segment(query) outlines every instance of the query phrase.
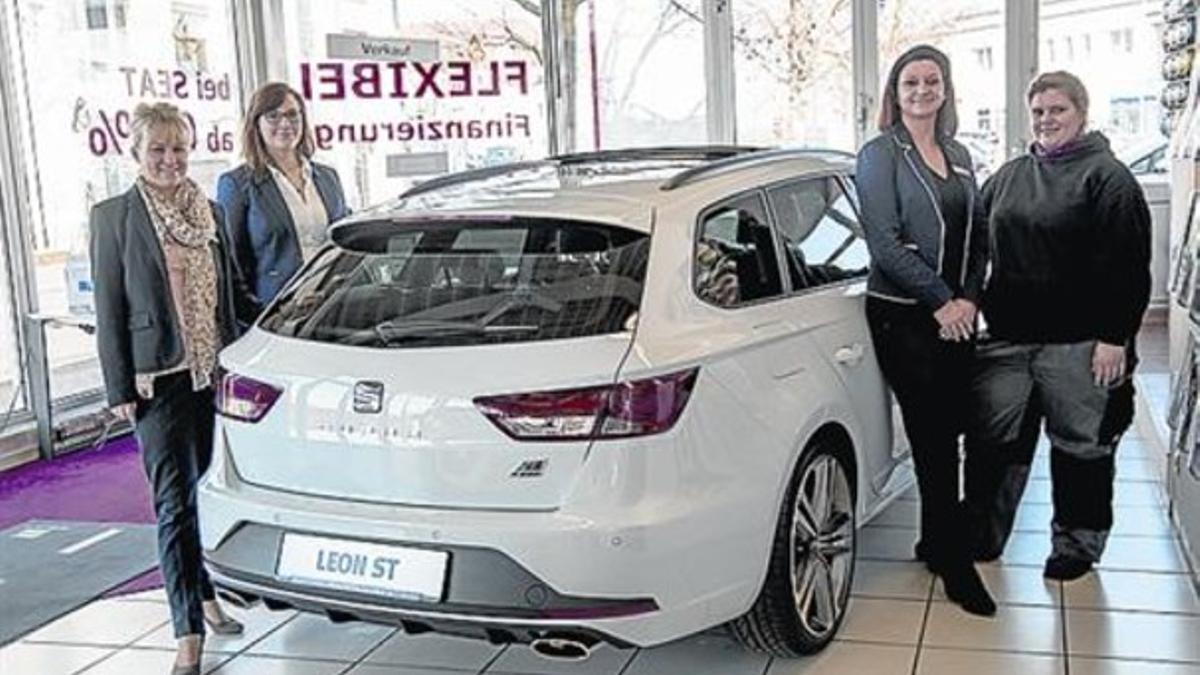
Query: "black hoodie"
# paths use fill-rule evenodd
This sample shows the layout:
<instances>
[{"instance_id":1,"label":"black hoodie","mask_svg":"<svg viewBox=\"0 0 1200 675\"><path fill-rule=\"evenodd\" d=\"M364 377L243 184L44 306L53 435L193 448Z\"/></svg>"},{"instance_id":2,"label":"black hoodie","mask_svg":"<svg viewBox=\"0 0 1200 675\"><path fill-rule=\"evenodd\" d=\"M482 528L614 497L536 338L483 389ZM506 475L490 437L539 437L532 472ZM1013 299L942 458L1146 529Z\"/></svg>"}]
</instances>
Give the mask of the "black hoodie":
<instances>
[{"instance_id":1,"label":"black hoodie","mask_svg":"<svg viewBox=\"0 0 1200 675\"><path fill-rule=\"evenodd\" d=\"M991 269L982 306L991 336L1021 343L1067 343L1095 339L1114 345L1128 344L1138 330L1149 299L1150 213L1140 186L1129 170L1112 155L1107 139L1098 132L1090 132L1056 154L1044 155L1033 152L1007 162L985 185L981 194L989 215Z\"/></svg>"}]
</instances>

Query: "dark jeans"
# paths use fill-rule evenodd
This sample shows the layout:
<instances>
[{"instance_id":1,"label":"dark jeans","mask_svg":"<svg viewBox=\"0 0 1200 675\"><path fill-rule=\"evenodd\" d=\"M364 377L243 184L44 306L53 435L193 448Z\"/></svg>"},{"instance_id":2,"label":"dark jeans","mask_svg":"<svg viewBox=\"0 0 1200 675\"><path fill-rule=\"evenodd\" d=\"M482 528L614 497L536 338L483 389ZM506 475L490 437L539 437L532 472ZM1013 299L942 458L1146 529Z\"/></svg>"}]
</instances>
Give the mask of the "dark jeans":
<instances>
[{"instance_id":1,"label":"dark jeans","mask_svg":"<svg viewBox=\"0 0 1200 675\"><path fill-rule=\"evenodd\" d=\"M1116 446L1132 420L1134 391L1131 376L1110 387L1095 385L1091 365L1095 341L1060 344L1021 344L989 339L978 346L972 389L973 413L967 436L966 493L978 550L987 557L999 556L1012 530L1014 518L1027 478L1042 423L1051 442L1051 476L1053 483L1053 554L1097 562L1102 555L1113 519L1112 505ZM1126 356L1130 374L1136 365L1136 354Z\"/></svg>"},{"instance_id":2,"label":"dark jeans","mask_svg":"<svg viewBox=\"0 0 1200 675\"><path fill-rule=\"evenodd\" d=\"M191 375L185 372L159 377L156 381L153 399L138 402L135 434L142 452L144 467L152 489L157 522L158 548L161 569L170 606L175 637L205 633L201 602L214 599L214 591L202 564L196 505L197 482L211 462L215 410L212 390L192 391Z\"/></svg>"},{"instance_id":3,"label":"dark jeans","mask_svg":"<svg viewBox=\"0 0 1200 675\"><path fill-rule=\"evenodd\" d=\"M965 514L960 498L959 441L965 417L973 344L947 341L938 338L938 325L929 310L918 306L904 305L868 297L867 314L873 342L882 371L899 403L907 435L911 445L921 500L921 546L927 561L937 564L958 563L970 560L970 552L965 532Z\"/></svg>"}]
</instances>

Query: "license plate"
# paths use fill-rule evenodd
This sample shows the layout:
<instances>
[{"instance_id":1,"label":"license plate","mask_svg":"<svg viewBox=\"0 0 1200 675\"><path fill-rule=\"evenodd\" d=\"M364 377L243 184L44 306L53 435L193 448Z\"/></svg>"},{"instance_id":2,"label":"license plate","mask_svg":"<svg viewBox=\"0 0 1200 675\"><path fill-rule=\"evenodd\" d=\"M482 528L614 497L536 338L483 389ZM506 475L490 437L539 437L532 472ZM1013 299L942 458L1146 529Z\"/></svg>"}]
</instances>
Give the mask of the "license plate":
<instances>
[{"instance_id":1,"label":"license plate","mask_svg":"<svg viewBox=\"0 0 1200 675\"><path fill-rule=\"evenodd\" d=\"M449 554L445 552L286 533L283 538L275 576L282 580L316 584L336 588L377 593L409 599L439 602L442 598Z\"/></svg>"}]
</instances>

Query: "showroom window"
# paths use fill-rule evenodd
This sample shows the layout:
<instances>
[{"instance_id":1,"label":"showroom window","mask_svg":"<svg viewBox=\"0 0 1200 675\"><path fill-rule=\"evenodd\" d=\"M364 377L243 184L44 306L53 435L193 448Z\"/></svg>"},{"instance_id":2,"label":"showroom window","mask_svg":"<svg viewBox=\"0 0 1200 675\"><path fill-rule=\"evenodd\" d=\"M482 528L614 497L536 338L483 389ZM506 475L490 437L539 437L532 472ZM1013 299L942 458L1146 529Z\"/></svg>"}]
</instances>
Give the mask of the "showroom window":
<instances>
[{"instance_id":1,"label":"showroom window","mask_svg":"<svg viewBox=\"0 0 1200 675\"><path fill-rule=\"evenodd\" d=\"M1090 58L1060 65L1079 77L1087 88L1089 96L1088 127L1104 132L1117 156L1130 164L1168 142L1160 130L1162 113L1159 100L1164 84L1161 74L1163 59L1156 23L1161 21L1161 6L1150 7L1144 3L1114 3L1090 0L1085 2L1045 2L1041 5L1038 31L1049 38L1067 36L1085 24L1099 35L1110 35L1111 49L1098 49Z\"/></svg>"},{"instance_id":2,"label":"showroom window","mask_svg":"<svg viewBox=\"0 0 1200 675\"><path fill-rule=\"evenodd\" d=\"M740 0L733 4L734 56L737 105L737 142L750 145L790 145L855 150L852 57L851 3L840 0Z\"/></svg>"},{"instance_id":3,"label":"showroom window","mask_svg":"<svg viewBox=\"0 0 1200 675\"><path fill-rule=\"evenodd\" d=\"M300 91L310 109L317 148L316 158L337 168L351 208L357 209L391 199L415 182L438 174L545 156L547 146L540 4L510 0L408 0L399 3L374 0L298 0L284 4L286 74L280 75Z\"/></svg>"},{"instance_id":4,"label":"showroom window","mask_svg":"<svg viewBox=\"0 0 1200 675\"><path fill-rule=\"evenodd\" d=\"M1005 47L1004 0L946 0L936 3L914 0L884 0L878 12L878 29L880 80L882 88L894 60L908 48L919 43L931 44L945 52L950 59L959 116L958 140L966 146L973 158L977 176L981 182L1004 161L1005 95L1004 79ZM983 110L994 111L994 115L969 114ZM986 60L978 58L980 53L989 54Z\"/></svg>"},{"instance_id":5,"label":"showroom window","mask_svg":"<svg viewBox=\"0 0 1200 675\"><path fill-rule=\"evenodd\" d=\"M167 101L180 106L195 131L189 173L209 195L214 194L216 177L235 161L233 142L239 112L236 67L229 0L143 1L110 0L18 0L5 6L10 33L5 63L12 64L25 185L29 187L27 213L38 309L43 315L87 315L92 309L87 248L89 210L95 203L128 190L138 170L130 152L130 116L137 103ZM101 385L94 338L75 328L51 328L46 331L52 397L59 398L98 390Z\"/></svg>"},{"instance_id":6,"label":"showroom window","mask_svg":"<svg viewBox=\"0 0 1200 675\"><path fill-rule=\"evenodd\" d=\"M718 306L727 308L782 295L782 284L774 239L761 198L757 193L738 198L709 210L702 218L697 244L695 268L697 294L701 299Z\"/></svg>"}]
</instances>

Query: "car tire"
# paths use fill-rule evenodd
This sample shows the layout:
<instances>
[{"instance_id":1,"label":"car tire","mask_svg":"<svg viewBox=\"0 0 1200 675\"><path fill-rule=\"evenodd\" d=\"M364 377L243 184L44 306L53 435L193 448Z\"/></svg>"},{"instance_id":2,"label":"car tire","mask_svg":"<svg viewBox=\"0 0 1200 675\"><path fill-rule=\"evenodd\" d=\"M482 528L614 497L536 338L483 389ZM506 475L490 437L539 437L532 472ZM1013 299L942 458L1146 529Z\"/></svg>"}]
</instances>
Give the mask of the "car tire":
<instances>
[{"instance_id":1,"label":"car tire","mask_svg":"<svg viewBox=\"0 0 1200 675\"><path fill-rule=\"evenodd\" d=\"M779 511L766 579L750 611L730 623L731 632L745 647L779 657L793 657L817 652L833 639L845 615L854 572L856 538L855 491L850 450L825 440L819 440L810 445L793 473Z\"/></svg>"}]
</instances>

